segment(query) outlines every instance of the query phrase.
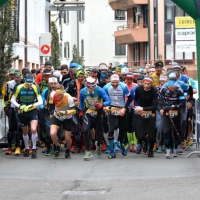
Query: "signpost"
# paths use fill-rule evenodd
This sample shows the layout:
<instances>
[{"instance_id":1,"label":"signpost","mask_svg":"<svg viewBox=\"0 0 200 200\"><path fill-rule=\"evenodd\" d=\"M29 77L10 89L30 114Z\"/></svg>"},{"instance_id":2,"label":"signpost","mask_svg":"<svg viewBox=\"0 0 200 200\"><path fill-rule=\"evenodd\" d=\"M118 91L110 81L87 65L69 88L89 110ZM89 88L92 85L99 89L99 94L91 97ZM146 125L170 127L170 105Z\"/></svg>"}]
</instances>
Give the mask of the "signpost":
<instances>
[{"instance_id":1,"label":"signpost","mask_svg":"<svg viewBox=\"0 0 200 200\"><path fill-rule=\"evenodd\" d=\"M51 56L51 33L47 32L48 33L41 33L40 42L40 56L49 57Z\"/></svg>"},{"instance_id":2,"label":"signpost","mask_svg":"<svg viewBox=\"0 0 200 200\"><path fill-rule=\"evenodd\" d=\"M198 78L198 88L200 88L200 36L199 38L200 32L200 0L172 0L172 1L189 15L193 18L195 22L196 32L196 41L197 49L196 47L197 55L197 60ZM197 142L196 147L197 145L196 151L192 152L188 157L193 154L200 154L199 147L200 142L198 138L197 137ZM199 94L200 96L200 93Z\"/></svg>"}]
</instances>

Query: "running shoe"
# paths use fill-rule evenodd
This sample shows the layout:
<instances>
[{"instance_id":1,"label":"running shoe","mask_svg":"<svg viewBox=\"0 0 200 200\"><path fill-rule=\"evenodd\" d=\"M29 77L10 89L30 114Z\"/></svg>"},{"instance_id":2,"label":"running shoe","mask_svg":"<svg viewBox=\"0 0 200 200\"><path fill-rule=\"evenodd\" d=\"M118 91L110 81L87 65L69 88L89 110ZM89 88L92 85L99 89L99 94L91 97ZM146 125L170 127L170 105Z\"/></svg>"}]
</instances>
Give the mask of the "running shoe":
<instances>
[{"instance_id":1,"label":"running shoe","mask_svg":"<svg viewBox=\"0 0 200 200\"><path fill-rule=\"evenodd\" d=\"M85 151L84 160L89 160L93 155L91 151Z\"/></svg>"},{"instance_id":2,"label":"running shoe","mask_svg":"<svg viewBox=\"0 0 200 200\"><path fill-rule=\"evenodd\" d=\"M47 148L45 146L44 149L43 148L42 153L45 153Z\"/></svg>"},{"instance_id":3,"label":"running shoe","mask_svg":"<svg viewBox=\"0 0 200 200\"><path fill-rule=\"evenodd\" d=\"M187 147L183 144L185 143L181 143L179 146L183 149L185 149Z\"/></svg>"},{"instance_id":4,"label":"running shoe","mask_svg":"<svg viewBox=\"0 0 200 200\"><path fill-rule=\"evenodd\" d=\"M157 151L157 153L162 153L163 149L163 147L164 146L160 145Z\"/></svg>"},{"instance_id":5,"label":"running shoe","mask_svg":"<svg viewBox=\"0 0 200 200\"><path fill-rule=\"evenodd\" d=\"M176 149L173 150L174 155L172 156L177 157L178 157L178 150Z\"/></svg>"},{"instance_id":6,"label":"running shoe","mask_svg":"<svg viewBox=\"0 0 200 200\"><path fill-rule=\"evenodd\" d=\"M95 143L97 156L100 156L102 152L101 147L101 146L102 145L98 146L98 142L96 141Z\"/></svg>"},{"instance_id":7,"label":"running shoe","mask_svg":"<svg viewBox=\"0 0 200 200\"><path fill-rule=\"evenodd\" d=\"M105 154L109 154L110 152L110 145L107 145L105 152Z\"/></svg>"},{"instance_id":8,"label":"running shoe","mask_svg":"<svg viewBox=\"0 0 200 200\"><path fill-rule=\"evenodd\" d=\"M104 151L106 150L107 146L107 144L105 143L101 146L101 150Z\"/></svg>"},{"instance_id":9,"label":"running shoe","mask_svg":"<svg viewBox=\"0 0 200 200\"><path fill-rule=\"evenodd\" d=\"M21 154L24 154L26 149L25 148L21 150Z\"/></svg>"},{"instance_id":10,"label":"running shoe","mask_svg":"<svg viewBox=\"0 0 200 200\"><path fill-rule=\"evenodd\" d=\"M114 145L114 152L119 151L120 151L120 148L118 146L118 142L115 142Z\"/></svg>"},{"instance_id":11,"label":"running shoe","mask_svg":"<svg viewBox=\"0 0 200 200\"><path fill-rule=\"evenodd\" d=\"M180 145L178 145L177 150L178 150L178 154L182 154L183 152L183 150Z\"/></svg>"},{"instance_id":12,"label":"running shoe","mask_svg":"<svg viewBox=\"0 0 200 200\"><path fill-rule=\"evenodd\" d=\"M29 149L25 149L24 156L25 157L29 157Z\"/></svg>"},{"instance_id":13,"label":"running shoe","mask_svg":"<svg viewBox=\"0 0 200 200\"><path fill-rule=\"evenodd\" d=\"M72 146L70 150L71 153L75 153L76 151L76 146Z\"/></svg>"},{"instance_id":14,"label":"running shoe","mask_svg":"<svg viewBox=\"0 0 200 200\"><path fill-rule=\"evenodd\" d=\"M96 150L96 148L95 143L91 143L90 148L90 150Z\"/></svg>"},{"instance_id":15,"label":"running shoe","mask_svg":"<svg viewBox=\"0 0 200 200\"><path fill-rule=\"evenodd\" d=\"M170 158L171 150L170 149L166 149L166 151L165 158L168 159Z\"/></svg>"},{"instance_id":16,"label":"running shoe","mask_svg":"<svg viewBox=\"0 0 200 200\"><path fill-rule=\"evenodd\" d=\"M124 146L123 144L121 147L121 152L123 156L127 156L127 151Z\"/></svg>"},{"instance_id":17,"label":"running shoe","mask_svg":"<svg viewBox=\"0 0 200 200\"><path fill-rule=\"evenodd\" d=\"M31 149L33 148L29 148L29 155L31 155L33 150Z\"/></svg>"},{"instance_id":18,"label":"running shoe","mask_svg":"<svg viewBox=\"0 0 200 200\"><path fill-rule=\"evenodd\" d=\"M58 147L57 145L54 153L54 156L57 157L59 156L60 150L61 148L59 144Z\"/></svg>"},{"instance_id":19,"label":"running shoe","mask_svg":"<svg viewBox=\"0 0 200 200\"><path fill-rule=\"evenodd\" d=\"M137 145L135 143L133 146L132 152L134 152L135 154L137 147Z\"/></svg>"},{"instance_id":20,"label":"running shoe","mask_svg":"<svg viewBox=\"0 0 200 200\"><path fill-rule=\"evenodd\" d=\"M12 144L12 149L11 147L13 153L14 151L15 153L16 148L16 145L14 144Z\"/></svg>"},{"instance_id":21,"label":"running shoe","mask_svg":"<svg viewBox=\"0 0 200 200\"><path fill-rule=\"evenodd\" d=\"M114 151L110 151L108 158L109 159L117 158L116 157L115 152Z\"/></svg>"},{"instance_id":22,"label":"running shoe","mask_svg":"<svg viewBox=\"0 0 200 200\"><path fill-rule=\"evenodd\" d=\"M12 149L10 148L8 148L5 153L5 155L11 155L12 153Z\"/></svg>"},{"instance_id":23,"label":"running shoe","mask_svg":"<svg viewBox=\"0 0 200 200\"><path fill-rule=\"evenodd\" d=\"M142 145L140 144L139 143L136 150L136 154L140 154L142 149Z\"/></svg>"},{"instance_id":24,"label":"running shoe","mask_svg":"<svg viewBox=\"0 0 200 200\"><path fill-rule=\"evenodd\" d=\"M32 157L33 159L37 158L37 153L36 149L32 149Z\"/></svg>"},{"instance_id":25,"label":"running shoe","mask_svg":"<svg viewBox=\"0 0 200 200\"><path fill-rule=\"evenodd\" d=\"M65 154L65 158L71 158L70 151L69 149L66 149Z\"/></svg>"},{"instance_id":26,"label":"running shoe","mask_svg":"<svg viewBox=\"0 0 200 200\"><path fill-rule=\"evenodd\" d=\"M85 148L83 144L81 147L81 152L84 152L85 150Z\"/></svg>"},{"instance_id":27,"label":"running shoe","mask_svg":"<svg viewBox=\"0 0 200 200\"><path fill-rule=\"evenodd\" d=\"M16 155L20 155L21 151L22 150L18 147L17 147L14 154Z\"/></svg>"},{"instance_id":28,"label":"running shoe","mask_svg":"<svg viewBox=\"0 0 200 200\"><path fill-rule=\"evenodd\" d=\"M50 151L51 153L50 149L46 149L45 154L45 156L50 156Z\"/></svg>"},{"instance_id":29,"label":"running shoe","mask_svg":"<svg viewBox=\"0 0 200 200\"><path fill-rule=\"evenodd\" d=\"M158 144L154 143L153 152L156 152L157 150L157 145Z\"/></svg>"},{"instance_id":30,"label":"running shoe","mask_svg":"<svg viewBox=\"0 0 200 200\"><path fill-rule=\"evenodd\" d=\"M153 149L149 149L148 152L148 157L154 157Z\"/></svg>"}]
</instances>

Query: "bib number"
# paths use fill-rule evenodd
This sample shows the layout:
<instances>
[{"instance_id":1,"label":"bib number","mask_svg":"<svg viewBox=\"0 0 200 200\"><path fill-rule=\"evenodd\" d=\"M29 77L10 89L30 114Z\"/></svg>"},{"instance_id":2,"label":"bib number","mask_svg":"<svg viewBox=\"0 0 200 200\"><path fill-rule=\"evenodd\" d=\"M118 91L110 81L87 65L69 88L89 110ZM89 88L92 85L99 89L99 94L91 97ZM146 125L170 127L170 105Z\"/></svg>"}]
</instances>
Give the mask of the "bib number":
<instances>
[{"instance_id":1,"label":"bib number","mask_svg":"<svg viewBox=\"0 0 200 200\"><path fill-rule=\"evenodd\" d=\"M89 109L86 111L86 114L88 114L92 116L92 117L96 117L97 115L97 111Z\"/></svg>"},{"instance_id":2,"label":"bib number","mask_svg":"<svg viewBox=\"0 0 200 200\"><path fill-rule=\"evenodd\" d=\"M119 113L122 108L115 107L111 107L111 114L117 116L119 116Z\"/></svg>"},{"instance_id":3,"label":"bib number","mask_svg":"<svg viewBox=\"0 0 200 200\"><path fill-rule=\"evenodd\" d=\"M171 118L172 118L178 117L178 110L168 110L170 111L165 114Z\"/></svg>"},{"instance_id":4,"label":"bib number","mask_svg":"<svg viewBox=\"0 0 200 200\"><path fill-rule=\"evenodd\" d=\"M152 111L143 111L141 115L142 118L150 118L155 117L155 114L152 113Z\"/></svg>"}]
</instances>

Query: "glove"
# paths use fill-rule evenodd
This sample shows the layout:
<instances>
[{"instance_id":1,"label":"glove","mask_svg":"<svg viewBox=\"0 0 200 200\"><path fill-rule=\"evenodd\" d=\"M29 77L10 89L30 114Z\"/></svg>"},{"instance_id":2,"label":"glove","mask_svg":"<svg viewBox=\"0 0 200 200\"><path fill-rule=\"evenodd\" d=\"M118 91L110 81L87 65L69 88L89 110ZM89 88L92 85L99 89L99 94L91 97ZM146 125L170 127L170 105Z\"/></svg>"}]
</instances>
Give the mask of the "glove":
<instances>
[{"instance_id":1,"label":"glove","mask_svg":"<svg viewBox=\"0 0 200 200\"><path fill-rule=\"evenodd\" d=\"M24 111L24 109L26 106L27 105L23 105L18 108L23 111Z\"/></svg>"},{"instance_id":2,"label":"glove","mask_svg":"<svg viewBox=\"0 0 200 200\"><path fill-rule=\"evenodd\" d=\"M65 111L59 111L59 113L58 111L56 115L59 117L66 115L68 113Z\"/></svg>"},{"instance_id":3,"label":"glove","mask_svg":"<svg viewBox=\"0 0 200 200\"><path fill-rule=\"evenodd\" d=\"M23 110L25 112L27 112L29 109L30 108L34 105L27 105L29 106L25 106Z\"/></svg>"},{"instance_id":4,"label":"glove","mask_svg":"<svg viewBox=\"0 0 200 200\"><path fill-rule=\"evenodd\" d=\"M167 112L173 108L170 106L166 106L165 108L165 112Z\"/></svg>"},{"instance_id":5,"label":"glove","mask_svg":"<svg viewBox=\"0 0 200 200\"><path fill-rule=\"evenodd\" d=\"M175 110L177 110L179 107L179 105L172 105L172 109Z\"/></svg>"},{"instance_id":6,"label":"glove","mask_svg":"<svg viewBox=\"0 0 200 200\"><path fill-rule=\"evenodd\" d=\"M98 110L100 109L104 106L103 105L102 103L96 103L95 107L97 111Z\"/></svg>"}]
</instances>

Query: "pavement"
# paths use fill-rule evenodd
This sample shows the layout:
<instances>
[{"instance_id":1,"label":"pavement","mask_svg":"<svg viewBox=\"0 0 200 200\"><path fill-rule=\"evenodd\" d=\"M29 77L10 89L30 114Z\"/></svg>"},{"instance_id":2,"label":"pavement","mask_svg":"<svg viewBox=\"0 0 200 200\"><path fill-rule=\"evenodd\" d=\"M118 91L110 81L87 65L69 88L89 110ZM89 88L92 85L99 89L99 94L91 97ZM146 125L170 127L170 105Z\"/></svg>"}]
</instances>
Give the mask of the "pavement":
<instances>
[{"instance_id":1,"label":"pavement","mask_svg":"<svg viewBox=\"0 0 200 200\"><path fill-rule=\"evenodd\" d=\"M165 159L163 153L155 153L154 158L149 158L143 154L138 155L134 153L129 153L125 157L118 153L115 159L108 159L106 154L102 153L101 157L97 157L95 151L93 151L93 156L90 161L83 161L84 153L71 154L71 159L64 159L64 150L58 158L52 156L46 157L41 153L42 149L38 149L38 159L33 159L30 157L26 158L21 155L17 156L12 155L8 156L4 155L5 151L0 148L0 200L11 200L15 199L24 200L101 200L121 200L125 199L129 200L170 200L168 199L184 200L189 199L196 200L200 200L200 157L194 154L189 158L185 158L189 153L195 150L195 144L177 158Z\"/></svg>"}]
</instances>

